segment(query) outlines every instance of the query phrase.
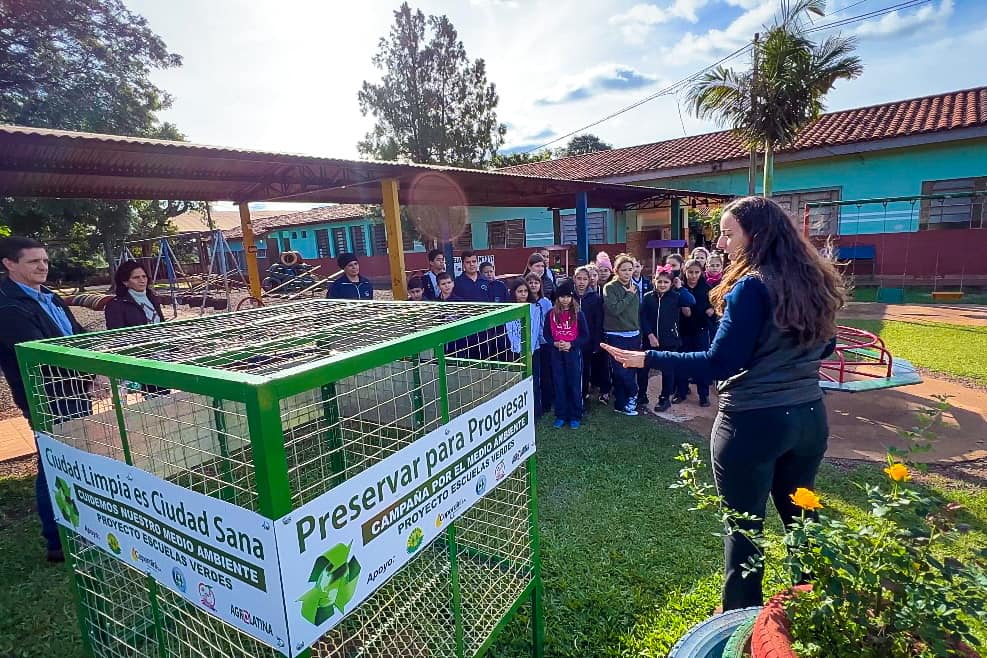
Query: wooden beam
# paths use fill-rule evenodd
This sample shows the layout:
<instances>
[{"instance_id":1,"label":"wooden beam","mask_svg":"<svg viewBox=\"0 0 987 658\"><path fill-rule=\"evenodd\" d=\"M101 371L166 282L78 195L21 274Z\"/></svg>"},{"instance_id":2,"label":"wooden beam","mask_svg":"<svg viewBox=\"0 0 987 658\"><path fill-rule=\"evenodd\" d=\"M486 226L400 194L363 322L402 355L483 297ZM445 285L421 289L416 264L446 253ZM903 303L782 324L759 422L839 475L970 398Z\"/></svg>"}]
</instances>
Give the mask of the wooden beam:
<instances>
[{"instance_id":1,"label":"wooden beam","mask_svg":"<svg viewBox=\"0 0 987 658\"><path fill-rule=\"evenodd\" d=\"M262 294L261 281L257 257L257 248L255 244L248 202L241 202L239 206L242 234L242 241L251 295L259 301Z\"/></svg>"},{"instance_id":2,"label":"wooden beam","mask_svg":"<svg viewBox=\"0 0 987 658\"><path fill-rule=\"evenodd\" d=\"M381 181L381 191L385 230L388 250L391 283L391 287L394 299L402 301L408 298L407 283L405 279L405 262L403 248L402 229L400 220L399 183L397 179L386 179Z\"/></svg>"}]
</instances>

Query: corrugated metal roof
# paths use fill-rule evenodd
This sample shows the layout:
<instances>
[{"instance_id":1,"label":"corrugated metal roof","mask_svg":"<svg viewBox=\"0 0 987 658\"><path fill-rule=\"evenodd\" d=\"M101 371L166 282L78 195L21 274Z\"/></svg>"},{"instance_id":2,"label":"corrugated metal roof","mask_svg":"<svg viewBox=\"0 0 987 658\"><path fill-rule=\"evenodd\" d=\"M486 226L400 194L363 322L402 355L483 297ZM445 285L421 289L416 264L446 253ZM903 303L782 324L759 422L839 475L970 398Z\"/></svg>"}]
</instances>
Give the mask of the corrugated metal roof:
<instances>
[{"instance_id":1,"label":"corrugated metal roof","mask_svg":"<svg viewBox=\"0 0 987 658\"><path fill-rule=\"evenodd\" d=\"M574 207L576 193L587 192L592 206L623 208L650 198L691 196L717 200L718 195L610 184L427 165L335 159L191 144L180 142L43 129L0 125L0 195L13 196L130 199L157 199L257 201L286 201L373 204L381 202L380 180L398 178L401 204L491 206Z\"/></svg>"}]
</instances>

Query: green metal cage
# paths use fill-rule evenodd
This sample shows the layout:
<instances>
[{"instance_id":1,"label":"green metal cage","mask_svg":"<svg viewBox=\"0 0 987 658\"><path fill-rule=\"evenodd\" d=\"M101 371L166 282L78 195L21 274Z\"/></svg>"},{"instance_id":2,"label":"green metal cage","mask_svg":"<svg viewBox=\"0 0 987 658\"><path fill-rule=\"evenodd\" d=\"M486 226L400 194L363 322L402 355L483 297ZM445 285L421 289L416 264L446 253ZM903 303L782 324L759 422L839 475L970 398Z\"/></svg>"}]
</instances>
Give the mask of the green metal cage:
<instances>
[{"instance_id":1,"label":"green metal cage","mask_svg":"<svg viewBox=\"0 0 987 658\"><path fill-rule=\"evenodd\" d=\"M74 336L20 345L17 350L36 428L77 449L121 461L183 487L278 519L531 375L530 318L524 305L505 305L314 300L176 322ZM529 604L533 655L541 654L542 620L538 549L535 456L530 457L309 650L314 657L380 656L480 656L520 608ZM140 657L278 656L274 650L194 606L147 575L63 528L63 539L73 574L82 639L90 654L101 658ZM503 327L520 322L521 351L512 351Z\"/></svg>"}]
</instances>

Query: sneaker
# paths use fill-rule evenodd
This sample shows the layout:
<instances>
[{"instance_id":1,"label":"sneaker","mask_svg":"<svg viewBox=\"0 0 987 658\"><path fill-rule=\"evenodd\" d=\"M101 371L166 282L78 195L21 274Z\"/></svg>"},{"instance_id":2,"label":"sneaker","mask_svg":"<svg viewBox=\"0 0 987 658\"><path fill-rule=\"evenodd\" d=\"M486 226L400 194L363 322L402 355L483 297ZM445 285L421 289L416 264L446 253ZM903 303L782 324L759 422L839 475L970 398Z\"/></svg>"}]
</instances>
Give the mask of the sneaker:
<instances>
[{"instance_id":1,"label":"sneaker","mask_svg":"<svg viewBox=\"0 0 987 658\"><path fill-rule=\"evenodd\" d=\"M711 407L709 399L701 399L699 403L700 408L701 407Z\"/></svg>"},{"instance_id":2,"label":"sneaker","mask_svg":"<svg viewBox=\"0 0 987 658\"><path fill-rule=\"evenodd\" d=\"M621 412L629 416L634 416L638 415L635 402L631 401L627 405Z\"/></svg>"},{"instance_id":3,"label":"sneaker","mask_svg":"<svg viewBox=\"0 0 987 658\"><path fill-rule=\"evenodd\" d=\"M636 401L637 405L640 406L647 406L650 402L648 397L646 396L639 396Z\"/></svg>"},{"instance_id":4,"label":"sneaker","mask_svg":"<svg viewBox=\"0 0 987 658\"><path fill-rule=\"evenodd\" d=\"M672 396L670 400L672 404L679 404L683 402L686 398L685 397L680 395L676 394Z\"/></svg>"},{"instance_id":5,"label":"sneaker","mask_svg":"<svg viewBox=\"0 0 987 658\"><path fill-rule=\"evenodd\" d=\"M553 424L553 427L558 429L562 428L566 425L565 421L561 419L557 419Z\"/></svg>"},{"instance_id":6,"label":"sneaker","mask_svg":"<svg viewBox=\"0 0 987 658\"><path fill-rule=\"evenodd\" d=\"M670 401L666 398L662 399L659 399L659 401L653 410L657 413L661 413L667 411L671 405Z\"/></svg>"},{"instance_id":7,"label":"sneaker","mask_svg":"<svg viewBox=\"0 0 987 658\"><path fill-rule=\"evenodd\" d=\"M569 424L570 428L573 429L577 429L581 426L581 422L578 420L571 420Z\"/></svg>"},{"instance_id":8,"label":"sneaker","mask_svg":"<svg viewBox=\"0 0 987 658\"><path fill-rule=\"evenodd\" d=\"M610 398L609 394L601 394L598 399L599 402L603 404L608 404L610 400Z\"/></svg>"}]
</instances>

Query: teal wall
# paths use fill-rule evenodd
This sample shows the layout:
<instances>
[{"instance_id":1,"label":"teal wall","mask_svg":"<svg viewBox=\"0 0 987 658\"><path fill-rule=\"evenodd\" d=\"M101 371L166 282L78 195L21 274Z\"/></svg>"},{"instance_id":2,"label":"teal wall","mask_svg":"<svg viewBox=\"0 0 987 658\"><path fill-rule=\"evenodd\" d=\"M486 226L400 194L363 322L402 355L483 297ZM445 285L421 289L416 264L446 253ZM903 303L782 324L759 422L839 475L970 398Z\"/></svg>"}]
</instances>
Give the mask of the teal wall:
<instances>
[{"instance_id":1,"label":"teal wall","mask_svg":"<svg viewBox=\"0 0 987 658\"><path fill-rule=\"evenodd\" d=\"M787 163L776 163L774 193L840 188L842 200L915 195L921 194L923 181L940 180L987 175L987 138L960 142L920 146ZM917 231L919 206L906 203L889 203L887 215L880 204L867 204L858 209L854 206L843 207L840 218L840 234L847 235L871 233ZM668 187L737 195L747 194L747 169L718 173L659 179L642 183Z\"/></svg>"},{"instance_id":2,"label":"teal wall","mask_svg":"<svg viewBox=\"0 0 987 658\"><path fill-rule=\"evenodd\" d=\"M487 226L488 222L518 219L525 219L526 246L537 246L554 244L553 212L544 208L518 207L509 208L471 207L469 211L469 221L472 226L472 242L474 250L489 248ZM276 230L266 234L264 238L277 238L280 246L282 238L289 237L292 250L300 252L304 259L318 258L315 230L326 229L330 231L331 258L338 255L332 243L332 229L344 226L347 230L347 249L353 251L352 230L364 230L368 249L372 249L371 238L371 225L377 220L365 219L299 226ZM625 240L626 226L620 216L615 223L613 211L606 209L589 208L589 212L607 212L607 242L619 242ZM242 240L232 240L228 243L233 251L242 251ZM562 217L574 215L575 210L561 210ZM424 247L416 242L414 252L424 251Z\"/></svg>"}]
</instances>

